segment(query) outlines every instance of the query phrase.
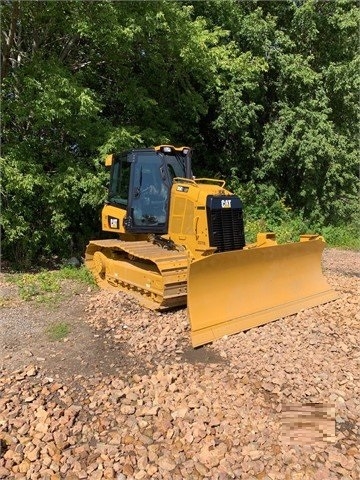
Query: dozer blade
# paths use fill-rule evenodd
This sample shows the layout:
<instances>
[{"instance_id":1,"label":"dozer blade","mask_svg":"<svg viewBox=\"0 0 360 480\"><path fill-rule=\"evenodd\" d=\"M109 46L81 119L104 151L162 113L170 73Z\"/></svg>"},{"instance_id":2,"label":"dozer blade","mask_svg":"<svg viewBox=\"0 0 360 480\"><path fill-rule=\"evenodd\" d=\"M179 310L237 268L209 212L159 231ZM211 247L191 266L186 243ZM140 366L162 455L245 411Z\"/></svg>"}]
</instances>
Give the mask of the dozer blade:
<instances>
[{"instance_id":1,"label":"dozer blade","mask_svg":"<svg viewBox=\"0 0 360 480\"><path fill-rule=\"evenodd\" d=\"M252 328L298 312L298 311L337 299L337 294L328 284L322 273L321 258L325 243L321 238L316 240L220 253L216 253L210 256L192 263L189 268L188 287L188 313L190 318L192 343L194 347L208 343L218 338Z\"/></svg>"}]
</instances>

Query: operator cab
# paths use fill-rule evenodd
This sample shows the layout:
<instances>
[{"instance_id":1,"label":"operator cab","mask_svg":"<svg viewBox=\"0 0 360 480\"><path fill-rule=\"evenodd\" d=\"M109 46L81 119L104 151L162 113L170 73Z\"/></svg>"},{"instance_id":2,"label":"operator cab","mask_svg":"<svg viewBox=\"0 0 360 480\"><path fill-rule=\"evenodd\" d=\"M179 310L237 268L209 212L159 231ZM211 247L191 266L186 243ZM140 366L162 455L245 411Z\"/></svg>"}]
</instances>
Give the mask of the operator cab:
<instances>
[{"instance_id":1,"label":"operator cab","mask_svg":"<svg viewBox=\"0 0 360 480\"><path fill-rule=\"evenodd\" d=\"M151 233L162 234L167 233L169 211L170 191L174 177L191 178L191 150L187 147L176 148L169 145L163 145L152 149L136 149L114 156L111 169L109 194L107 203L122 209L126 210L124 225L126 231L132 233Z\"/></svg>"}]
</instances>

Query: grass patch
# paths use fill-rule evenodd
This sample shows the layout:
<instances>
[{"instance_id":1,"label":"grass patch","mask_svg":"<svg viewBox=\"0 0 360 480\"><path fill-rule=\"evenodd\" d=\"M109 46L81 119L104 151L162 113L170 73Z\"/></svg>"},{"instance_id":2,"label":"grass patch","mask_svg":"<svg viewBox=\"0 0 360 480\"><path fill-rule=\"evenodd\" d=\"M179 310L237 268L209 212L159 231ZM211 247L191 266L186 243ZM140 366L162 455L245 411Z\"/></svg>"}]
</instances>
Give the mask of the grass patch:
<instances>
[{"instance_id":1,"label":"grass patch","mask_svg":"<svg viewBox=\"0 0 360 480\"><path fill-rule=\"evenodd\" d=\"M4 308L14 306L12 305L16 304L16 300L14 298L6 296L0 296L0 308Z\"/></svg>"},{"instance_id":2,"label":"grass patch","mask_svg":"<svg viewBox=\"0 0 360 480\"><path fill-rule=\"evenodd\" d=\"M59 341L65 338L70 332L70 327L66 322L61 322L59 323L54 324L47 328L46 332L48 336L51 341Z\"/></svg>"},{"instance_id":3,"label":"grass patch","mask_svg":"<svg viewBox=\"0 0 360 480\"><path fill-rule=\"evenodd\" d=\"M83 283L90 286L97 286L93 276L85 266L82 266L79 268L69 266L65 266L57 272L53 272L58 275L60 279L64 279L76 281Z\"/></svg>"},{"instance_id":4,"label":"grass patch","mask_svg":"<svg viewBox=\"0 0 360 480\"><path fill-rule=\"evenodd\" d=\"M26 301L35 300L42 303L56 302L60 300L61 296L61 286L62 282L68 280L79 284L83 284L95 287L95 282L89 271L84 267L78 268L66 266L59 270L53 271L44 271L37 273L18 273L6 275L6 280L17 285L19 289L20 298Z\"/></svg>"},{"instance_id":5,"label":"grass patch","mask_svg":"<svg viewBox=\"0 0 360 480\"><path fill-rule=\"evenodd\" d=\"M22 299L26 301L36 299L40 301L46 301L47 298L52 297L59 292L61 287L59 279L50 272L42 272L40 273L32 274L28 273L22 274L7 275L6 278L8 281L17 285L19 289L19 294Z\"/></svg>"}]
</instances>

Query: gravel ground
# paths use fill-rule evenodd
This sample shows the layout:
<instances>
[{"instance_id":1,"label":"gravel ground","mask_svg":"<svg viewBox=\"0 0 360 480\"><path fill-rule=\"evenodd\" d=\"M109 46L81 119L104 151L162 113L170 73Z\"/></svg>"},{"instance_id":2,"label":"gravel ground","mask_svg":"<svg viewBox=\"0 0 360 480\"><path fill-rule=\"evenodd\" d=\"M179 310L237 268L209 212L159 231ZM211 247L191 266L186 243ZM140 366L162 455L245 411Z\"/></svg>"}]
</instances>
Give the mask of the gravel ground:
<instances>
[{"instance_id":1,"label":"gravel ground","mask_svg":"<svg viewBox=\"0 0 360 480\"><path fill-rule=\"evenodd\" d=\"M194 350L190 346L186 309L160 314L142 309L125 295L106 292L91 293L82 298L85 310L82 321L94 339L101 342L100 355L107 359L101 369L93 368L91 355L93 344L83 331L77 342L77 353L81 350L83 338L83 353L88 368L84 370L80 357L67 358L63 369L54 369L54 365L23 357L21 365L18 353L12 362L4 363L0 380L0 479L196 479L207 478L216 479L303 480L360 479L360 373L359 252L327 250L324 255L324 268L330 284L339 292L339 300L282 319L259 328L218 340L211 345ZM6 307L9 319L16 309L23 306ZM99 365L99 349L94 357ZM70 372L65 368L70 362L72 367ZM10 365L20 367L10 372Z\"/></svg>"}]
</instances>

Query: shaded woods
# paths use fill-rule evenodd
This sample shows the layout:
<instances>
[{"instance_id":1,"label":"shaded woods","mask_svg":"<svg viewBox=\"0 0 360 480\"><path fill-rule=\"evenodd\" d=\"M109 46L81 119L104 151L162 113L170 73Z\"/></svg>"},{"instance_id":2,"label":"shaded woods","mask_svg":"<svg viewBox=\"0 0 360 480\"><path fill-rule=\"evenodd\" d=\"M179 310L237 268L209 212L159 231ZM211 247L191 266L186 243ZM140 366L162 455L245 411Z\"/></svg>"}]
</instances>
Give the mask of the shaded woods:
<instances>
[{"instance_id":1,"label":"shaded woods","mask_svg":"<svg viewBox=\"0 0 360 480\"><path fill-rule=\"evenodd\" d=\"M284 237L310 230L330 235L353 231L356 222L358 177L359 63L358 43L359 7L349 0L324 1L242 2L227 0L192 2L27 2L4 0L1 5L2 27L1 90L2 144L1 160L2 258L28 265L41 257L80 255L88 239L98 236L100 208L106 195L106 173L102 163L105 154L138 146L150 146L161 143L186 144L195 147L193 171L198 175L214 176L227 179L229 187L244 199L249 239L258 229L280 229ZM346 243L345 235L338 243Z\"/></svg>"}]
</instances>

